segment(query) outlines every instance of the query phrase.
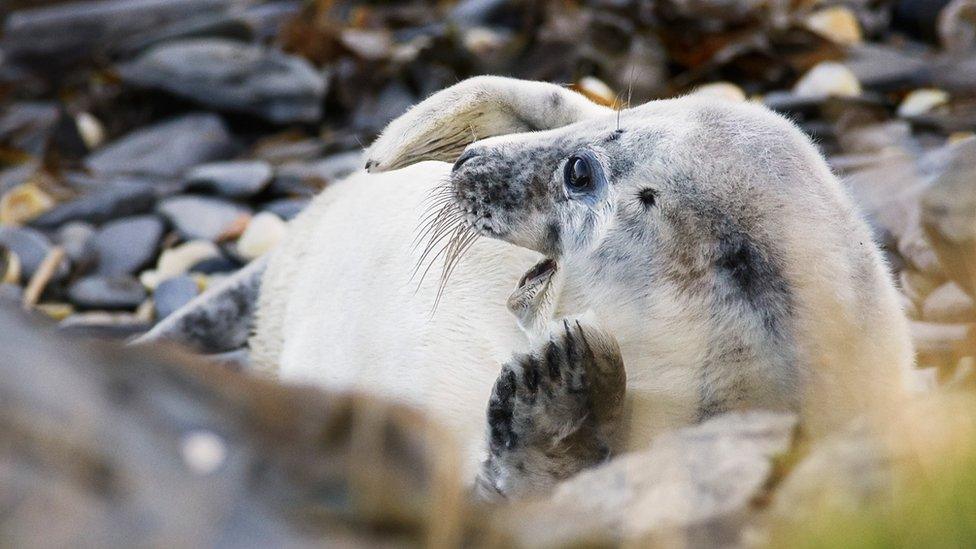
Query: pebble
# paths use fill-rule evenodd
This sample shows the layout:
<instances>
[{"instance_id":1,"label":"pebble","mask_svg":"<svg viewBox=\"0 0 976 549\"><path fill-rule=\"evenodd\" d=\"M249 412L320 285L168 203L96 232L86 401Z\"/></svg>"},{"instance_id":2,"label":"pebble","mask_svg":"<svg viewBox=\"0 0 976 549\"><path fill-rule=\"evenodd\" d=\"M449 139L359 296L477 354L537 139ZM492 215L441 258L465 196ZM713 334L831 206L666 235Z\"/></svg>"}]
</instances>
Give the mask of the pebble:
<instances>
[{"instance_id":1,"label":"pebble","mask_svg":"<svg viewBox=\"0 0 976 549\"><path fill-rule=\"evenodd\" d=\"M64 64L99 53L113 53L120 42L146 33L150 33L175 22L225 9L233 0L102 0L97 2L71 2L14 12L4 21L3 32L5 53L12 58L39 61L57 65Z\"/></svg>"},{"instance_id":2,"label":"pebble","mask_svg":"<svg viewBox=\"0 0 976 549\"><path fill-rule=\"evenodd\" d=\"M271 189L275 194L293 196L297 195L310 197L322 189L324 185L341 179L363 168L364 162L360 150L335 154L315 162L289 162L278 167Z\"/></svg>"},{"instance_id":3,"label":"pebble","mask_svg":"<svg viewBox=\"0 0 976 549\"><path fill-rule=\"evenodd\" d=\"M274 123L317 122L322 114L322 104L327 89L325 77L304 59L262 46L224 39L204 38L174 41L154 46L132 62L125 63L117 68L124 82L141 87L160 89L214 108L253 114Z\"/></svg>"},{"instance_id":4,"label":"pebble","mask_svg":"<svg viewBox=\"0 0 976 549\"><path fill-rule=\"evenodd\" d=\"M572 89L582 94L592 101L605 106L614 106L617 102L617 96L607 84L598 78L591 76L587 76L580 79Z\"/></svg>"},{"instance_id":5,"label":"pebble","mask_svg":"<svg viewBox=\"0 0 976 549\"><path fill-rule=\"evenodd\" d=\"M26 280L32 277L44 259L53 248L51 241L43 233L28 227L0 227L0 244L8 248L16 254L20 262L22 279ZM67 257L55 273L54 280L61 280L69 274L70 264Z\"/></svg>"},{"instance_id":6,"label":"pebble","mask_svg":"<svg viewBox=\"0 0 976 549\"><path fill-rule=\"evenodd\" d=\"M163 200L158 206L158 210L175 228L182 238L189 240L202 239L212 241L216 241L226 234L241 218L249 215L250 211L246 208L237 204L218 198L190 195L180 195Z\"/></svg>"},{"instance_id":7,"label":"pebble","mask_svg":"<svg viewBox=\"0 0 976 549\"><path fill-rule=\"evenodd\" d=\"M11 104L0 117L0 140L5 146L22 153L33 156L40 156L44 154L47 148L50 137L54 131L60 116L60 112L57 103L41 102L25 102Z\"/></svg>"},{"instance_id":8,"label":"pebble","mask_svg":"<svg viewBox=\"0 0 976 549\"><path fill-rule=\"evenodd\" d=\"M152 262L156 256L164 231L164 223L155 215L143 215L116 220L101 227L93 239L98 259L96 274L103 275L120 275L133 274Z\"/></svg>"},{"instance_id":9,"label":"pebble","mask_svg":"<svg viewBox=\"0 0 976 549\"><path fill-rule=\"evenodd\" d=\"M309 199L305 198L283 198L264 204L264 211L270 212L287 221L292 219L298 215L309 204Z\"/></svg>"},{"instance_id":10,"label":"pebble","mask_svg":"<svg viewBox=\"0 0 976 549\"><path fill-rule=\"evenodd\" d=\"M221 118L214 114L197 113L185 115L136 130L96 151L85 159L85 166L91 171L102 174L144 175L162 177L181 177L186 170L203 163L225 159L233 155L237 148L236 143Z\"/></svg>"},{"instance_id":11,"label":"pebble","mask_svg":"<svg viewBox=\"0 0 976 549\"><path fill-rule=\"evenodd\" d=\"M20 282L21 270L21 263L16 253L4 246L0 246L0 284L17 284Z\"/></svg>"},{"instance_id":12,"label":"pebble","mask_svg":"<svg viewBox=\"0 0 976 549\"><path fill-rule=\"evenodd\" d=\"M934 290L927 296L922 307L922 318L927 321L932 322L950 323L959 322L976 322L976 312L972 298L957 285L952 282L947 282Z\"/></svg>"},{"instance_id":13,"label":"pebble","mask_svg":"<svg viewBox=\"0 0 976 549\"><path fill-rule=\"evenodd\" d=\"M35 310L56 321L60 321L66 318L75 312L74 307L66 303L48 302L39 304L34 307Z\"/></svg>"},{"instance_id":14,"label":"pebble","mask_svg":"<svg viewBox=\"0 0 976 549\"><path fill-rule=\"evenodd\" d=\"M106 135L104 126L95 116L87 112L82 112L75 116L75 122L78 134L83 140L85 145L89 150L93 150L99 147L104 143Z\"/></svg>"},{"instance_id":15,"label":"pebble","mask_svg":"<svg viewBox=\"0 0 976 549\"><path fill-rule=\"evenodd\" d=\"M0 196L0 225L24 225L54 207L55 202L48 194L33 183L26 183L17 186Z\"/></svg>"},{"instance_id":16,"label":"pebble","mask_svg":"<svg viewBox=\"0 0 976 549\"><path fill-rule=\"evenodd\" d=\"M72 221L81 221L98 224L121 217L145 213L151 210L155 202L155 192L151 184L145 181L132 179L123 179L110 182L76 199L59 205L32 221L31 225L43 228L55 228Z\"/></svg>"},{"instance_id":17,"label":"pebble","mask_svg":"<svg viewBox=\"0 0 976 549\"><path fill-rule=\"evenodd\" d=\"M72 303L81 308L110 310L123 309L135 309L147 296L145 288L133 277L125 275L113 275L109 276L88 276L75 281L68 289L68 296Z\"/></svg>"},{"instance_id":18,"label":"pebble","mask_svg":"<svg viewBox=\"0 0 976 549\"><path fill-rule=\"evenodd\" d=\"M11 306L20 306L23 296L23 290L19 285L12 283L0 282L0 306L8 305Z\"/></svg>"},{"instance_id":19,"label":"pebble","mask_svg":"<svg viewBox=\"0 0 976 549\"><path fill-rule=\"evenodd\" d=\"M910 269L904 269L899 274L899 283L902 290L909 298L916 302L921 302L945 280L938 278Z\"/></svg>"},{"instance_id":20,"label":"pebble","mask_svg":"<svg viewBox=\"0 0 976 549\"><path fill-rule=\"evenodd\" d=\"M936 108L949 102L950 97L948 93L943 90L928 88L914 90L906 95L898 107L897 112L898 116L905 118L924 114Z\"/></svg>"},{"instance_id":21,"label":"pebble","mask_svg":"<svg viewBox=\"0 0 976 549\"><path fill-rule=\"evenodd\" d=\"M193 265L189 270L191 272L205 274L227 273L235 271L240 268L240 264L224 256L205 259Z\"/></svg>"},{"instance_id":22,"label":"pebble","mask_svg":"<svg viewBox=\"0 0 976 549\"><path fill-rule=\"evenodd\" d=\"M101 311L96 312L76 313L66 318L58 324L59 329L66 334L79 337L102 339L126 339L145 332L151 327L151 323L130 313L112 313Z\"/></svg>"},{"instance_id":23,"label":"pebble","mask_svg":"<svg viewBox=\"0 0 976 549\"><path fill-rule=\"evenodd\" d=\"M242 257L249 260L253 260L274 248L284 237L287 231L287 224L273 213L262 212L253 217L237 243L237 253Z\"/></svg>"},{"instance_id":24,"label":"pebble","mask_svg":"<svg viewBox=\"0 0 976 549\"><path fill-rule=\"evenodd\" d=\"M216 193L229 198L246 198L254 196L260 192L270 183L273 174L271 167L267 162L256 160L254 161L234 161L201 165L191 170L187 176L187 188L191 190L199 190Z\"/></svg>"},{"instance_id":25,"label":"pebble","mask_svg":"<svg viewBox=\"0 0 976 549\"><path fill-rule=\"evenodd\" d=\"M694 95L703 96L735 102L744 102L747 98L745 92L738 86L729 82L714 82L697 87L693 92Z\"/></svg>"},{"instance_id":26,"label":"pebble","mask_svg":"<svg viewBox=\"0 0 976 549\"><path fill-rule=\"evenodd\" d=\"M850 9L844 6L832 6L812 13L805 18L804 25L813 32L837 44L848 46L861 43L863 39L861 29L856 16Z\"/></svg>"},{"instance_id":27,"label":"pebble","mask_svg":"<svg viewBox=\"0 0 976 549\"><path fill-rule=\"evenodd\" d=\"M160 320L168 316L198 295L199 287L196 281L188 275L180 275L160 282L153 293L153 300L155 304L156 318Z\"/></svg>"},{"instance_id":28,"label":"pebble","mask_svg":"<svg viewBox=\"0 0 976 549\"><path fill-rule=\"evenodd\" d=\"M146 288L154 289L164 280L187 273L191 267L207 259L222 257L218 247L212 242L204 240L196 240L187 242L162 252L159 258L156 269L143 272L140 276L140 280Z\"/></svg>"},{"instance_id":29,"label":"pebble","mask_svg":"<svg viewBox=\"0 0 976 549\"><path fill-rule=\"evenodd\" d=\"M824 61L810 69L795 85L793 89L794 94L800 97L810 98L833 97L856 97L862 93L862 88L855 75L844 65L836 62Z\"/></svg>"},{"instance_id":30,"label":"pebble","mask_svg":"<svg viewBox=\"0 0 976 549\"><path fill-rule=\"evenodd\" d=\"M76 269L82 271L86 270L97 262L98 258L95 246L94 238L96 231L92 225L82 222L71 222L59 228L57 235L57 243L64 248L67 255Z\"/></svg>"},{"instance_id":31,"label":"pebble","mask_svg":"<svg viewBox=\"0 0 976 549\"><path fill-rule=\"evenodd\" d=\"M909 324L909 331L917 353L922 354L950 354L959 349L967 340L973 328L972 324L960 323L952 323L954 324L912 321Z\"/></svg>"}]
</instances>

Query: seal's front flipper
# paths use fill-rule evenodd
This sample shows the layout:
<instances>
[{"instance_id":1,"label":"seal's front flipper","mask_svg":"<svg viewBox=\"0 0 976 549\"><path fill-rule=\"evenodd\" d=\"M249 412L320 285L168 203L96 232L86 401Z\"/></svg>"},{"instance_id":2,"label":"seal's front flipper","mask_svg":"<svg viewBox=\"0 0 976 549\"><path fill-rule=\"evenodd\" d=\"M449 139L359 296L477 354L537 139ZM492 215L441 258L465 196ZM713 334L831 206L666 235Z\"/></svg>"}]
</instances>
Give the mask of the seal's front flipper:
<instances>
[{"instance_id":1,"label":"seal's front flipper","mask_svg":"<svg viewBox=\"0 0 976 549\"><path fill-rule=\"evenodd\" d=\"M484 498L516 497L547 492L556 483L586 468L605 461L612 453L623 406L625 390L625 372L617 343L608 333L585 321L567 319L557 322L549 340L535 347L531 353L518 356L504 365L493 389L487 412L489 454L476 483L476 491Z\"/></svg>"}]
</instances>

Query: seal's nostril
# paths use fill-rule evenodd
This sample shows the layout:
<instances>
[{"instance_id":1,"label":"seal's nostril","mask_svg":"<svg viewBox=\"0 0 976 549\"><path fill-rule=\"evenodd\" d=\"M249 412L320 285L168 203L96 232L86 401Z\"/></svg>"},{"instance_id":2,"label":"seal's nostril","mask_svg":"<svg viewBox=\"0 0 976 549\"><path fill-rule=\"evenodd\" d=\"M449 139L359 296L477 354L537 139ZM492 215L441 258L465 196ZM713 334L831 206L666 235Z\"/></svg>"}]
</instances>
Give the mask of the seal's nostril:
<instances>
[{"instance_id":1,"label":"seal's nostril","mask_svg":"<svg viewBox=\"0 0 976 549\"><path fill-rule=\"evenodd\" d=\"M463 153L457 160L453 166L452 172L456 172L465 162L478 155L475 151L470 149L463 152Z\"/></svg>"}]
</instances>

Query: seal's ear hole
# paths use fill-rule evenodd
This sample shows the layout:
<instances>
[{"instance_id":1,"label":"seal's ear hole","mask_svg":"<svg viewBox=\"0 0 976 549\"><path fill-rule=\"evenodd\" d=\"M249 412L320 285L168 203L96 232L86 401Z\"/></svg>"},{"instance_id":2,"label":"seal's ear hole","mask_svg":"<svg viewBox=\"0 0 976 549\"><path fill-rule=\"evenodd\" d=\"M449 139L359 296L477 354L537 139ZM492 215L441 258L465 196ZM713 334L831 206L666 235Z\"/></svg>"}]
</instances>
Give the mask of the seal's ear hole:
<instances>
[{"instance_id":1,"label":"seal's ear hole","mask_svg":"<svg viewBox=\"0 0 976 549\"><path fill-rule=\"evenodd\" d=\"M656 204L657 190L650 188L643 188L638 194L638 198L642 205L646 208L652 207Z\"/></svg>"}]
</instances>

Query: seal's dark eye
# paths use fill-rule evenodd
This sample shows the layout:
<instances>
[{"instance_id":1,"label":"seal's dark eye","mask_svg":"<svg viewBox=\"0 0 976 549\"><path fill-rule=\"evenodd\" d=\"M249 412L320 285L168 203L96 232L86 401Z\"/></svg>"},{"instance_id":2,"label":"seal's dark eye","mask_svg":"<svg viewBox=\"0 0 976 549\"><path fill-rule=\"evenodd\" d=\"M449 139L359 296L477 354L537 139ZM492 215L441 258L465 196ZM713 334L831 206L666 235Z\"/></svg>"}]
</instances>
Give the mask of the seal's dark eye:
<instances>
[{"instance_id":1,"label":"seal's dark eye","mask_svg":"<svg viewBox=\"0 0 976 549\"><path fill-rule=\"evenodd\" d=\"M566 162L564 173L564 183L568 190L578 193L589 191L593 188L594 184L593 171L589 160L581 156L573 156Z\"/></svg>"}]
</instances>

